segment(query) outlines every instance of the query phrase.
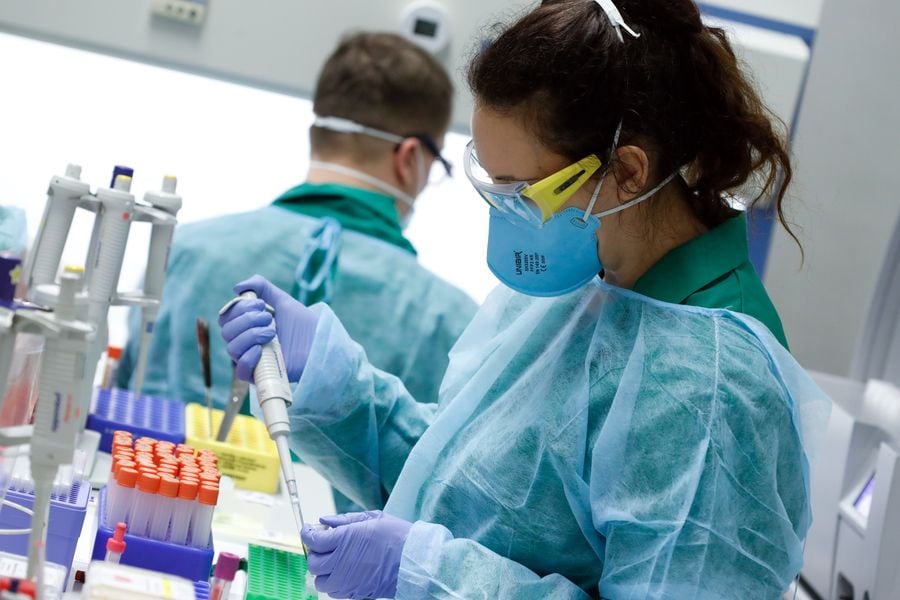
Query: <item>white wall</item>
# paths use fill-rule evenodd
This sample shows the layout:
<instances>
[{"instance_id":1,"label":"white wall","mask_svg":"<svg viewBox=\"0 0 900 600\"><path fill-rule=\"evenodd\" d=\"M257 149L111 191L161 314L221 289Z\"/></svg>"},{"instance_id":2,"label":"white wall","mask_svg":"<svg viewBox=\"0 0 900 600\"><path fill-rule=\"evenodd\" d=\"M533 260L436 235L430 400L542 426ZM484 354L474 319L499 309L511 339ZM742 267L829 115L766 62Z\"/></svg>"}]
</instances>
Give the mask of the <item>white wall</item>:
<instances>
[{"instance_id":1,"label":"white wall","mask_svg":"<svg viewBox=\"0 0 900 600\"><path fill-rule=\"evenodd\" d=\"M782 315L793 351L807 367L839 375L846 374L892 231L900 212L900 188L897 175L900 162L900 39L896 34L896 24L900 23L900 5L894 0L826 0L796 134L797 176L790 205L790 216L798 226L807 258L801 271L799 252L787 235L777 230L767 267L766 283Z\"/></svg>"},{"instance_id":2,"label":"white wall","mask_svg":"<svg viewBox=\"0 0 900 600\"><path fill-rule=\"evenodd\" d=\"M344 32L355 29L398 30L402 12L410 0L210 0L207 20L200 28L152 16L150 8L151 0L1 0L0 5L0 29L187 70L300 96L308 96L313 87L319 68ZM457 103L455 121L456 127L467 128L470 103L460 68L492 24L526 6L535 4L537 0L440 0L449 13L449 24L454 34L444 59L462 92Z\"/></svg>"},{"instance_id":3,"label":"white wall","mask_svg":"<svg viewBox=\"0 0 900 600\"><path fill-rule=\"evenodd\" d=\"M0 97L0 203L25 207L31 236L35 233L43 210L47 181L72 161L83 165L83 178L94 187L108 184L113 164L126 164L136 169L134 191L139 195L159 186L163 174L177 174L185 205L179 216L182 222L261 207L304 178L308 161L307 130L312 120L310 101L0 33L0 56L21 59L0 61L0 78L4 90ZM496 282L485 265L487 207L466 182L461 168L456 169L457 179L427 191L420 199L408 235L417 247L423 264L481 301ZM137 223L132 230L120 290L140 285L150 228ZM87 213L76 225L65 260L81 265L91 230ZM458 165L467 138L453 133L447 139L446 155ZM112 341L121 341L124 309L112 314Z\"/></svg>"}]
</instances>

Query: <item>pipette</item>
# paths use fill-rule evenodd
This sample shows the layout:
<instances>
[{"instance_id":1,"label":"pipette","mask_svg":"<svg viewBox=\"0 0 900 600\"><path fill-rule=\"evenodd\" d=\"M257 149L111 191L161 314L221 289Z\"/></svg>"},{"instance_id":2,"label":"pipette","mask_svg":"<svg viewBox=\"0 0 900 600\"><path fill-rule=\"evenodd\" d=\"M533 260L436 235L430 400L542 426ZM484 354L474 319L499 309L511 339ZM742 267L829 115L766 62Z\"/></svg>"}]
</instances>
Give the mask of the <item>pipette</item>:
<instances>
[{"instance_id":1,"label":"pipette","mask_svg":"<svg viewBox=\"0 0 900 600\"><path fill-rule=\"evenodd\" d=\"M221 443L226 441L235 418L240 412L249 389L249 383L241 380L237 378L236 369L232 379L231 389L231 393L229 401L225 408L224 414L215 439Z\"/></svg>"},{"instance_id":2,"label":"pipette","mask_svg":"<svg viewBox=\"0 0 900 600\"><path fill-rule=\"evenodd\" d=\"M208 423L207 436L211 438L213 434L212 427L212 388L211 369L210 346L209 326L207 321L201 318L197 318L196 325L198 344L205 389L205 402L207 407Z\"/></svg>"},{"instance_id":3,"label":"pipette","mask_svg":"<svg viewBox=\"0 0 900 600\"><path fill-rule=\"evenodd\" d=\"M258 400L269 435L276 445L278 452L285 484L291 503L292 509L299 533L303 530L304 522L298 489L291 459L288 438L291 432L287 409L292 401L292 393L279 341L276 335L272 341L262 346L261 357L254 371L254 382L257 389ZM252 291L243 291L238 298L233 299L221 309L220 314L224 314L233 304L242 299L257 299L257 294ZM305 557L309 555L306 546L302 544Z\"/></svg>"},{"instance_id":4,"label":"pipette","mask_svg":"<svg viewBox=\"0 0 900 600\"><path fill-rule=\"evenodd\" d=\"M163 178L162 190L145 193L143 201L151 207L140 207L141 217L149 219L152 224L152 229L143 289L143 295L148 302L142 306L141 332L138 357L132 387L136 396L140 396L144 384L147 364L149 359L149 349L159 309L171 243L177 221L177 214L182 206L182 198L175 193L177 182L176 177L168 175Z\"/></svg>"}]
</instances>

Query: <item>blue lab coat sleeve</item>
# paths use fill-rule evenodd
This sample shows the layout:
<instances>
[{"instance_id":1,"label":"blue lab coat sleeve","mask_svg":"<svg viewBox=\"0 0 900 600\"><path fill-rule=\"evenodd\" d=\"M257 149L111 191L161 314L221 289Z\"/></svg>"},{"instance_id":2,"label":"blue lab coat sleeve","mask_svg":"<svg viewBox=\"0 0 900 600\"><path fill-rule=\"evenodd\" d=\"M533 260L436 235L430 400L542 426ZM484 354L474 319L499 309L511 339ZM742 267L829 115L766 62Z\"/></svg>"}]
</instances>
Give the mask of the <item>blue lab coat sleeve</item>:
<instances>
[{"instance_id":1,"label":"blue lab coat sleeve","mask_svg":"<svg viewBox=\"0 0 900 600\"><path fill-rule=\"evenodd\" d=\"M294 391L294 401L289 410L292 430L291 449L304 461L329 479L333 486L359 505L382 508L411 450L430 423L435 413L436 405L416 402L407 391L400 379L374 367L369 363L362 347L351 339L338 319L328 306L319 303L312 308L320 315L316 335L305 370Z\"/></svg>"}]
</instances>

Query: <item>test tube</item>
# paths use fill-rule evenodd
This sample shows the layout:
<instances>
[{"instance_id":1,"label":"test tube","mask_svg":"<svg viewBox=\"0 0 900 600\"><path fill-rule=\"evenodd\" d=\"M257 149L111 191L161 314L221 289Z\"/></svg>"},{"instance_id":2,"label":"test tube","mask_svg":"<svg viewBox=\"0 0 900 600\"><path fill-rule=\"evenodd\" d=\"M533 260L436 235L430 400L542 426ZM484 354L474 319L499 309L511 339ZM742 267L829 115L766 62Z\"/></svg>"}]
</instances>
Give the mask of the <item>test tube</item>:
<instances>
[{"instance_id":1,"label":"test tube","mask_svg":"<svg viewBox=\"0 0 900 600\"><path fill-rule=\"evenodd\" d=\"M160 481L158 493L157 504L151 521L149 537L156 540L165 540L173 510L178 495L179 487L179 481L174 477L164 474L160 476Z\"/></svg>"},{"instance_id":2,"label":"test tube","mask_svg":"<svg viewBox=\"0 0 900 600\"><path fill-rule=\"evenodd\" d=\"M128 522L130 510L134 499L135 489L138 478L138 471L133 468L120 465L115 481L108 486L107 505L107 523Z\"/></svg>"},{"instance_id":3,"label":"test tube","mask_svg":"<svg viewBox=\"0 0 900 600\"><path fill-rule=\"evenodd\" d=\"M143 472L140 476L134 501L130 517L129 526L132 534L142 536L147 536L153 514L158 498L158 491L160 483L160 477L154 473Z\"/></svg>"},{"instance_id":4,"label":"test tube","mask_svg":"<svg viewBox=\"0 0 900 600\"><path fill-rule=\"evenodd\" d=\"M193 507L198 493L198 483L182 479L179 485L178 499L174 506L171 521L171 529L169 539L172 543L183 545L187 543L187 537L193 511Z\"/></svg>"},{"instance_id":5,"label":"test tube","mask_svg":"<svg viewBox=\"0 0 900 600\"><path fill-rule=\"evenodd\" d=\"M191 521L191 532L189 545L199 548L204 548L209 545L213 513L217 502L219 490L218 487L202 484L198 493L198 502L195 504Z\"/></svg>"},{"instance_id":6,"label":"test tube","mask_svg":"<svg viewBox=\"0 0 900 600\"><path fill-rule=\"evenodd\" d=\"M119 563L122 555L126 547L126 543L124 537L127 527L126 523L122 522L118 522L115 528L114 535L107 540L107 551L105 557L105 561L113 563Z\"/></svg>"},{"instance_id":7,"label":"test tube","mask_svg":"<svg viewBox=\"0 0 900 600\"><path fill-rule=\"evenodd\" d=\"M210 585L209 600L227 600L230 593L230 588L240 564L240 558L236 555L226 552L221 552L216 563L213 575L210 581Z\"/></svg>"}]
</instances>

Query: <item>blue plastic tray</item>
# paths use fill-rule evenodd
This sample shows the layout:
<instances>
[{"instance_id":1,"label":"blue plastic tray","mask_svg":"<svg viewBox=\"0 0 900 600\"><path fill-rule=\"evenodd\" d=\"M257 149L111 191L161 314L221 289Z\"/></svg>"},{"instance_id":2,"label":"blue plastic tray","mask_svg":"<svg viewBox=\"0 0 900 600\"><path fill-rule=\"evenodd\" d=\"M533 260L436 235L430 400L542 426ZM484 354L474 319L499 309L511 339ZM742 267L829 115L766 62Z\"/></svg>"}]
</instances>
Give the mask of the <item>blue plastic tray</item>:
<instances>
[{"instance_id":1,"label":"blue plastic tray","mask_svg":"<svg viewBox=\"0 0 900 600\"><path fill-rule=\"evenodd\" d=\"M99 449L110 453L114 430L128 430L137 437L145 436L176 443L185 443L185 405L180 402L153 396L142 396L138 398L130 391L115 388L111 390L98 389L93 400L91 410L87 420L86 427L101 434Z\"/></svg>"},{"instance_id":2,"label":"blue plastic tray","mask_svg":"<svg viewBox=\"0 0 900 600\"><path fill-rule=\"evenodd\" d=\"M194 581L195 596L195 600L208 600L210 591L208 582L204 581Z\"/></svg>"},{"instance_id":3,"label":"blue plastic tray","mask_svg":"<svg viewBox=\"0 0 900 600\"><path fill-rule=\"evenodd\" d=\"M68 496L51 496L51 502L47 535L46 554L47 560L65 566L68 570L71 566L78 540L81 533L91 490L90 485L86 482L75 482ZM31 517L9 506L3 505L0 509L0 529L26 529L30 527ZM0 550L20 555L27 556L29 534L0 536ZM33 508L34 494L10 488L6 495L7 500L29 508Z\"/></svg>"},{"instance_id":4,"label":"blue plastic tray","mask_svg":"<svg viewBox=\"0 0 900 600\"><path fill-rule=\"evenodd\" d=\"M208 548L196 548L151 539L126 533L125 537L126 547L119 563L184 577L193 581L208 581L213 563L214 551L211 537ZM92 556L93 560L104 560L106 552L106 542L115 533L106 521L105 512L106 494L107 490L105 487L99 491L98 506L98 526Z\"/></svg>"}]
</instances>

